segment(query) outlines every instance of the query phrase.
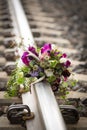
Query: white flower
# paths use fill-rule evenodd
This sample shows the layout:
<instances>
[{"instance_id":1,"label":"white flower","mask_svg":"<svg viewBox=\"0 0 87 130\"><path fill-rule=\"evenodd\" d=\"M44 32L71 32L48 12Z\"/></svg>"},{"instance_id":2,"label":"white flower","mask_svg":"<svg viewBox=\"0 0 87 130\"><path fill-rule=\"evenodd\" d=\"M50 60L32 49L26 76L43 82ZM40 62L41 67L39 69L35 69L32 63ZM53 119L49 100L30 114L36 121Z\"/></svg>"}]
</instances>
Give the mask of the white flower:
<instances>
[{"instance_id":1,"label":"white flower","mask_svg":"<svg viewBox=\"0 0 87 130\"><path fill-rule=\"evenodd\" d=\"M19 72L17 76L19 78L23 78L24 77L24 73L23 72Z\"/></svg>"},{"instance_id":2,"label":"white flower","mask_svg":"<svg viewBox=\"0 0 87 130\"><path fill-rule=\"evenodd\" d=\"M61 58L60 61L60 63L63 63L67 61L67 59L65 58Z\"/></svg>"},{"instance_id":3,"label":"white flower","mask_svg":"<svg viewBox=\"0 0 87 130\"><path fill-rule=\"evenodd\" d=\"M23 89L24 87L24 85L22 84L20 84L20 89Z\"/></svg>"},{"instance_id":4,"label":"white flower","mask_svg":"<svg viewBox=\"0 0 87 130\"><path fill-rule=\"evenodd\" d=\"M38 70L38 65L34 65L33 68L33 70Z\"/></svg>"},{"instance_id":5,"label":"white flower","mask_svg":"<svg viewBox=\"0 0 87 130\"><path fill-rule=\"evenodd\" d=\"M43 58L46 60L49 60L50 57L47 55Z\"/></svg>"},{"instance_id":6,"label":"white flower","mask_svg":"<svg viewBox=\"0 0 87 130\"><path fill-rule=\"evenodd\" d=\"M53 44L50 45L52 45L52 49L55 50L58 48Z\"/></svg>"},{"instance_id":7,"label":"white flower","mask_svg":"<svg viewBox=\"0 0 87 130\"><path fill-rule=\"evenodd\" d=\"M53 71L51 69L47 69L44 71L47 77L49 77L53 75Z\"/></svg>"}]
</instances>

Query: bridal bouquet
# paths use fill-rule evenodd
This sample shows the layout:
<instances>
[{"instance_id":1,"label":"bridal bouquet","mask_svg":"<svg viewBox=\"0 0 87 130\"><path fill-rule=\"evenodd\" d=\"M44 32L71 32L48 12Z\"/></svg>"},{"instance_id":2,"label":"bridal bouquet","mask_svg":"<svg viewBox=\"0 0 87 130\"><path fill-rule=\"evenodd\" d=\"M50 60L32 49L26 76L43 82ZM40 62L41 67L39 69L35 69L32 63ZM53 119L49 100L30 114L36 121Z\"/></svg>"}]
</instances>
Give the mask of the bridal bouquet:
<instances>
[{"instance_id":1,"label":"bridal bouquet","mask_svg":"<svg viewBox=\"0 0 87 130\"><path fill-rule=\"evenodd\" d=\"M71 63L67 58L67 57L66 53L61 53L56 47L49 43L45 43L41 48L35 48L34 46L30 46L27 48L25 49L24 47L23 53L21 57L22 65L20 66L17 65L16 69L13 71L9 81L8 82L7 88L7 92L9 96L16 96L19 94L29 91L31 91L31 87L36 83L40 82L41 81L47 81L50 85L53 91L56 92L60 93L64 98L67 93L69 92L67 91L70 86L75 86L75 80L70 80L69 77L71 75L71 71L69 70Z\"/></svg>"}]
</instances>

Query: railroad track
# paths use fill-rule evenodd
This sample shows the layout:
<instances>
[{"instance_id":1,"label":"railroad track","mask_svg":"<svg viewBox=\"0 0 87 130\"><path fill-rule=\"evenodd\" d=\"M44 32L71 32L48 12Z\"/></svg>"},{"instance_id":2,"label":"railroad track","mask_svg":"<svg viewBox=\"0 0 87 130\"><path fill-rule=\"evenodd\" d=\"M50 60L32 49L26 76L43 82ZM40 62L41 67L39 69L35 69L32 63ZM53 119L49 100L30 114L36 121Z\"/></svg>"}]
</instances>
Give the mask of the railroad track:
<instances>
[{"instance_id":1,"label":"railroad track","mask_svg":"<svg viewBox=\"0 0 87 130\"><path fill-rule=\"evenodd\" d=\"M37 84L34 89L32 94L27 93L22 95L22 100L16 97L11 99L6 99L4 96L4 92L6 89L6 84L8 80L12 70L15 68L15 62L16 58L15 53L15 44L14 40L21 36L26 38L25 41L28 42L28 37L32 42L36 41L35 42L37 46L42 46L44 42L48 42L53 43L57 45L61 51L66 52L67 52L72 62L72 65L73 71L77 65L85 65L85 61L78 61L77 59L73 59L73 55L78 55L78 50L73 47L71 41L62 37L64 36L66 31L60 28L59 27L58 22L56 22L56 13L51 13L43 10L43 6L41 6L41 4L39 0L21 0L22 5L20 5L20 1L16 0L15 1L9 0L4 0L2 1L0 0L0 71L0 101L0 105L5 107L15 102L16 103L21 103L29 105L31 109L35 112L35 119L30 121L26 121L27 130L44 130L45 128L48 130L51 124L50 123L52 117L49 115L51 115L51 111L50 111L48 116L47 117L47 112L44 108L47 102L48 104L49 100L46 101L46 103L43 103L43 97L41 96L45 96L48 99L46 91L50 92L49 96L52 102L55 106L58 111L54 116L53 118L56 119L58 115L59 111L58 107L56 105L55 98L50 89L48 85L47 85L43 83ZM68 96L71 97L76 97L87 97L87 93L83 93L79 92L82 87L86 88L87 84L87 76L84 72L78 73L75 72L75 76L79 81L80 87L77 92L72 90L70 95ZM8 130L12 129L16 130L20 128L20 130L25 129L19 125L11 125L4 114L4 117L3 114L0 118L0 129L3 130L7 129ZM85 130L87 127L87 119L83 117L83 119L82 117L77 125L69 125L68 128L70 130L76 129L81 130ZM58 128L56 125L58 122L58 118L57 121L54 121L55 126L55 130ZM59 127L61 130L63 129L61 126L62 122L60 121ZM44 85L47 86L46 90L43 90L44 86ZM46 119L48 120L49 118L49 124L47 124ZM40 94L41 91L43 91L43 95ZM51 109L49 105L47 110ZM34 39L33 40L32 33L34 37ZM21 20L22 17L24 21ZM57 96L56 94L56 98L57 100ZM31 29L31 31L28 30ZM23 4L23 9L22 7ZM38 87L41 86L40 88ZM38 111L39 108L39 113ZM82 86L81 85L82 82Z\"/></svg>"}]
</instances>

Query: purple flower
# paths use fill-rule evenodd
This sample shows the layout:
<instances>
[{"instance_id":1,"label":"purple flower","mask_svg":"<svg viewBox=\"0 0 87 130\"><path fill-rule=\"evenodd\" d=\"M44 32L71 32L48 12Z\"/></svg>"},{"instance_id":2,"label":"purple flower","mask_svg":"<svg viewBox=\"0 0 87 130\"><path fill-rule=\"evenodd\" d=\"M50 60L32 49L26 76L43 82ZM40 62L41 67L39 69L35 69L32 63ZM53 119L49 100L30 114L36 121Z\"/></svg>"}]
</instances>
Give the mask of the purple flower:
<instances>
[{"instance_id":1,"label":"purple flower","mask_svg":"<svg viewBox=\"0 0 87 130\"><path fill-rule=\"evenodd\" d=\"M60 83L61 79L59 78L57 78L57 82Z\"/></svg>"},{"instance_id":2,"label":"purple flower","mask_svg":"<svg viewBox=\"0 0 87 130\"><path fill-rule=\"evenodd\" d=\"M66 53L63 53L62 57L65 58L67 57Z\"/></svg>"},{"instance_id":3,"label":"purple flower","mask_svg":"<svg viewBox=\"0 0 87 130\"><path fill-rule=\"evenodd\" d=\"M37 56L38 56L38 54L35 49L34 47L30 46L29 46L28 50L30 51Z\"/></svg>"},{"instance_id":4,"label":"purple flower","mask_svg":"<svg viewBox=\"0 0 87 130\"><path fill-rule=\"evenodd\" d=\"M33 77L36 77L40 74L36 71L34 71L29 74Z\"/></svg>"},{"instance_id":5,"label":"purple flower","mask_svg":"<svg viewBox=\"0 0 87 130\"><path fill-rule=\"evenodd\" d=\"M59 85L60 84L55 83L54 84L53 83L51 87L53 91L54 92L58 91Z\"/></svg>"},{"instance_id":6,"label":"purple flower","mask_svg":"<svg viewBox=\"0 0 87 130\"><path fill-rule=\"evenodd\" d=\"M54 54L55 56L61 53L59 52L55 52Z\"/></svg>"},{"instance_id":7,"label":"purple flower","mask_svg":"<svg viewBox=\"0 0 87 130\"><path fill-rule=\"evenodd\" d=\"M70 76L70 72L68 70L64 70L62 73L62 74L65 78Z\"/></svg>"},{"instance_id":8,"label":"purple flower","mask_svg":"<svg viewBox=\"0 0 87 130\"><path fill-rule=\"evenodd\" d=\"M44 53L49 53L52 48L50 43L46 43L41 49L41 54Z\"/></svg>"},{"instance_id":9,"label":"purple flower","mask_svg":"<svg viewBox=\"0 0 87 130\"><path fill-rule=\"evenodd\" d=\"M68 60L64 63L64 67L65 66L68 68L70 66L71 62Z\"/></svg>"},{"instance_id":10,"label":"purple flower","mask_svg":"<svg viewBox=\"0 0 87 130\"><path fill-rule=\"evenodd\" d=\"M28 52L24 52L21 58L23 63L28 66L30 61L28 57L29 52L28 54Z\"/></svg>"},{"instance_id":11,"label":"purple flower","mask_svg":"<svg viewBox=\"0 0 87 130\"><path fill-rule=\"evenodd\" d=\"M38 72L43 72L44 71L40 66L38 69Z\"/></svg>"}]
</instances>

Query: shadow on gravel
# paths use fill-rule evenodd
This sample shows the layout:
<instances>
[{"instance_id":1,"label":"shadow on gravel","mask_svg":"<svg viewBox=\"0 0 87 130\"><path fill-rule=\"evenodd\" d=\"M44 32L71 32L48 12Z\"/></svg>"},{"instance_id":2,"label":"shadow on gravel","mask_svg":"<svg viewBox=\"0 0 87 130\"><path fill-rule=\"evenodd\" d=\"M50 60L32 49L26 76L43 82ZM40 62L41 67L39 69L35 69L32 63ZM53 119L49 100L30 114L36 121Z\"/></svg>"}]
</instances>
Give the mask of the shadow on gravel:
<instances>
[{"instance_id":1,"label":"shadow on gravel","mask_svg":"<svg viewBox=\"0 0 87 130\"><path fill-rule=\"evenodd\" d=\"M78 49L79 51L78 60L85 61L86 61L86 65L87 63L87 52L86 54L87 50L87 0L54 0L56 1L52 0L46 0L44 3L44 0L39 0L43 6L43 11L44 11L48 12L52 14L52 17L54 14L55 20L55 21L58 25L59 26L65 30L65 34L62 37L67 39L71 41L73 47Z\"/></svg>"}]
</instances>

